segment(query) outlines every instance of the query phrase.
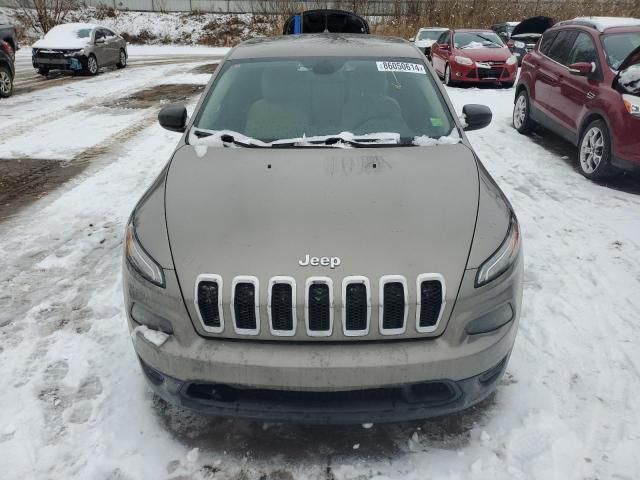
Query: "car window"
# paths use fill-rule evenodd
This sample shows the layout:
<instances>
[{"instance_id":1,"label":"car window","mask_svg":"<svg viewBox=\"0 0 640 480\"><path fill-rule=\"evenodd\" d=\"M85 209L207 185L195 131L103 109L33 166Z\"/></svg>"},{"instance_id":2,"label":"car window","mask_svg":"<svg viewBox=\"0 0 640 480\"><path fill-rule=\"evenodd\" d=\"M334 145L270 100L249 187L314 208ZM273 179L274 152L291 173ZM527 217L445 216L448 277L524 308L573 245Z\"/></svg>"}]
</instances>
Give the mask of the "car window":
<instances>
[{"instance_id":1,"label":"car window","mask_svg":"<svg viewBox=\"0 0 640 480\"><path fill-rule=\"evenodd\" d=\"M595 45L590 35L581 31L577 37L568 58L567 64L570 65L574 63L583 62L591 63L593 62L598 66L598 57Z\"/></svg>"},{"instance_id":2,"label":"car window","mask_svg":"<svg viewBox=\"0 0 640 480\"><path fill-rule=\"evenodd\" d=\"M101 38L104 38L105 36L104 32L100 29L96 29L95 34L95 40L97 40Z\"/></svg>"},{"instance_id":3,"label":"car window","mask_svg":"<svg viewBox=\"0 0 640 480\"><path fill-rule=\"evenodd\" d=\"M418 36L418 40L437 40L442 33L443 32L435 30L437 31L422 31Z\"/></svg>"},{"instance_id":4,"label":"car window","mask_svg":"<svg viewBox=\"0 0 640 480\"><path fill-rule=\"evenodd\" d=\"M437 41L438 44L447 44L448 42L449 32L443 32L440 36Z\"/></svg>"},{"instance_id":5,"label":"car window","mask_svg":"<svg viewBox=\"0 0 640 480\"><path fill-rule=\"evenodd\" d=\"M449 135L455 126L438 87L422 61L416 59L376 58L312 57L278 60L254 60L227 62L196 116L195 127L214 131L231 130L262 141L270 141L304 137L335 135L345 132L361 135L381 133L392 133L408 140L418 136L438 137Z\"/></svg>"},{"instance_id":6,"label":"car window","mask_svg":"<svg viewBox=\"0 0 640 480\"><path fill-rule=\"evenodd\" d=\"M546 55L548 55L548 53L549 49L557 35L557 31L551 31L553 32L548 32L543 35L541 40L540 43L540 52Z\"/></svg>"},{"instance_id":7,"label":"car window","mask_svg":"<svg viewBox=\"0 0 640 480\"><path fill-rule=\"evenodd\" d=\"M617 70L621 64L631 53L634 50L640 46L640 32L630 32L604 35L602 38L602 42L606 55L609 66L615 70Z\"/></svg>"},{"instance_id":8,"label":"car window","mask_svg":"<svg viewBox=\"0 0 640 480\"><path fill-rule=\"evenodd\" d=\"M454 35L454 42L455 48L463 49L484 48L503 48L505 45L497 34L493 32L459 32Z\"/></svg>"},{"instance_id":9,"label":"car window","mask_svg":"<svg viewBox=\"0 0 640 480\"><path fill-rule=\"evenodd\" d=\"M563 65L567 65L568 58L578 32L569 30L565 31L560 31L554 40L548 52L547 56L550 58Z\"/></svg>"},{"instance_id":10,"label":"car window","mask_svg":"<svg viewBox=\"0 0 640 480\"><path fill-rule=\"evenodd\" d=\"M113 32L107 29L103 29L104 34L107 38L114 37L117 35Z\"/></svg>"}]
</instances>

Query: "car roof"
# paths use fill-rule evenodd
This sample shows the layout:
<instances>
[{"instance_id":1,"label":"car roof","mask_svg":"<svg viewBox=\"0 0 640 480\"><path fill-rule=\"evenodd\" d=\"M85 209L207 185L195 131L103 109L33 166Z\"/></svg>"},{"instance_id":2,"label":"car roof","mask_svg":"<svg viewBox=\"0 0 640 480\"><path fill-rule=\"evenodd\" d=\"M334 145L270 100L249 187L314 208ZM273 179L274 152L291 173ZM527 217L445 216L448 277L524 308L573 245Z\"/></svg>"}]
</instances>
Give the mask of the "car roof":
<instances>
[{"instance_id":1,"label":"car roof","mask_svg":"<svg viewBox=\"0 0 640 480\"><path fill-rule=\"evenodd\" d=\"M640 27L640 19L628 17L578 17L574 19L560 22L555 26L581 26L593 28L602 33L611 29L618 29L632 27Z\"/></svg>"},{"instance_id":2,"label":"car roof","mask_svg":"<svg viewBox=\"0 0 640 480\"><path fill-rule=\"evenodd\" d=\"M447 27L423 27L418 30L420 31L432 31L436 30L443 31L449 30L449 28Z\"/></svg>"},{"instance_id":3,"label":"car roof","mask_svg":"<svg viewBox=\"0 0 640 480\"><path fill-rule=\"evenodd\" d=\"M409 57L424 60L424 55L411 43L399 38L382 37L358 34L342 34L322 33L320 34L296 35L252 39L244 42L232 49L227 58L231 60L241 59L297 57L304 56L385 57Z\"/></svg>"},{"instance_id":4,"label":"car roof","mask_svg":"<svg viewBox=\"0 0 640 480\"><path fill-rule=\"evenodd\" d=\"M453 29L451 30L457 33L474 32L496 33L492 31L494 30L482 28L460 28L458 29Z\"/></svg>"}]
</instances>

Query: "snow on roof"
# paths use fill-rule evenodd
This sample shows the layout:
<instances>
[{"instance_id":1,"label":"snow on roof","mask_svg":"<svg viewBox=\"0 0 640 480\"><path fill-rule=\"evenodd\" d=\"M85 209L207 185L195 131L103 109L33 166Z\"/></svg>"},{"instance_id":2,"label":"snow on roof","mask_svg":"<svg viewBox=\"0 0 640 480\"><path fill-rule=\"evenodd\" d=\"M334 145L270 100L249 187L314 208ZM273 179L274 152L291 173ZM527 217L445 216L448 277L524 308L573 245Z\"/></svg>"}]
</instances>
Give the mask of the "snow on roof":
<instances>
[{"instance_id":1,"label":"snow on roof","mask_svg":"<svg viewBox=\"0 0 640 480\"><path fill-rule=\"evenodd\" d=\"M592 24L597 29L601 32L609 28L618 27L640 26L640 19L628 17L592 17L578 17L569 22L584 22Z\"/></svg>"},{"instance_id":2,"label":"snow on roof","mask_svg":"<svg viewBox=\"0 0 640 480\"><path fill-rule=\"evenodd\" d=\"M443 31L450 30L446 27L423 27L418 30L420 31L434 31L438 30L439 31Z\"/></svg>"},{"instance_id":3,"label":"snow on roof","mask_svg":"<svg viewBox=\"0 0 640 480\"><path fill-rule=\"evenodd\" d=\"M510 26L515 26L520 25L518 24L522 22L512 21L506 22L506 24Z\"/></svg>"}]
</instances>

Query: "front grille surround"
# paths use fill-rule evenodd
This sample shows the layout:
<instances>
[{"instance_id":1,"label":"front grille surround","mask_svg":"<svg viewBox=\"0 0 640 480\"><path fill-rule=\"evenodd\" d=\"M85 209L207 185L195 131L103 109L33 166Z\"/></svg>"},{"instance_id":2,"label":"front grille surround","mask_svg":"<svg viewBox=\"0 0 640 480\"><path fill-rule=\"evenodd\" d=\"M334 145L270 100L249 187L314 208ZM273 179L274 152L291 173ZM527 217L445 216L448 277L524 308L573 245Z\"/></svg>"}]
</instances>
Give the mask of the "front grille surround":
<instances>
[{"instance_id":1,"label":"front grille surround","mask_svg":"<svg viewBox=\"0 0 640 480\"><path fill-rule=\"evenodd\" d=\"M348 276L343 279L342 286L342 322L343 334L345 337L364 336L368 335L369 333L371 321L371 289L369 279L364 276ZM347 312L347 287L352 284L363 284L366 290L366 328L358 330L348 329Z\"/></svg>"},{"instance_id":2,"label":"front grille surround","mask_svg":"<svg viewBox=\"0 0 640 480\"><path fill-rule=\"evenodd\" d=\"M308 277L305 283L305 323L307 335L311 337L329 337L333 334L334 316L334 305L333 282L331 278L327 277ZM309 307L310 303L309 296L311 286L320 284L328 286L329 302L329 328L325 330L312 330L311 328Z\"/></svg>"},{"instance_id":3,"label":"front grille surround","mask_svg":"<svg viewBox=\"0 0 640 480\"><path fill-rule=\"evenodd\" d=\"M406 333L408 311L407 284L406 278L401 275L385 275L380 278L379 283L379 330L380 334L385 336L396 335L400 335ZM385 328L384 323L385 299L385 285L392 283L399 283L403 286L404 306L402 326L398 328Z\"/></svg>"},{"instance_id":4,"label":"front grille surround","mask_svg":"<svg viewBox=\"0 0 640 480\"><path fill-rule=\"evenodd\" d=\"M259 301L260 297L259 282L258 278L254 276L249 276L243 275L234 277L231 288L231 302L230 307L233 327L236 334L241 335L259 335L261 326L260 317ZM254 284L254 298L255 320L255 328L246 328L238 327L238 320L236 317L235 307L236 303L236 287L239 285L245 283Z\"/></svg>"},{"instance_id":5,"label":"front grille surround","mask_svg":"<svg viewBox=\"0 0 640 480\"><path fill-rule=\"evenodd\" d=\"M446 289L444 277L440 274L436 273L425 273L418 275L416 283L416 297L417 301L416 316L416 330L420 333L431 333L437 330L442 319L446 304ZM441 303L439 313L435 324L430 326L420 326L421 312L421 301L422 303L421 289L422 283L427 281L435 281L439 282L442 290L441 295Z\"/></svg>"},{"instance_id":6,"label":"front grille surround","mask_svg":"<svg viewBox=\"0 0 640 480\"><path fill-rule=\"evenodd\" d=\"M269 317L269 326L271 335L285 337L295 336L297 328L296 303L296 283L294 277L284 276L275 276L270 279L268 289L267 309ZM291 286L291 305L292 329L288 330L280 330L274 328L273 313L272 309L273 305L272 303L273 299L273 287L282 284Z\"/></svg>"},{"instance_id":7,"label":"front grille surround","mask_svg":"<svg viewBox=\"0 0 640 480\"><path fill-rule=\"evenodd\" d=\"M222 333L224 330L224 316L222 303L223 291L223 280L221 276L216 274L202 274L197 277L195 284L194 299L195 308L199 320L203 329L209 333ZM212 326L206 324L202 316L199 303L199 287L201 282L211 282L216 283L218 288L217 303L219 319L219 326Z\"/></svg>"}]
</instances>

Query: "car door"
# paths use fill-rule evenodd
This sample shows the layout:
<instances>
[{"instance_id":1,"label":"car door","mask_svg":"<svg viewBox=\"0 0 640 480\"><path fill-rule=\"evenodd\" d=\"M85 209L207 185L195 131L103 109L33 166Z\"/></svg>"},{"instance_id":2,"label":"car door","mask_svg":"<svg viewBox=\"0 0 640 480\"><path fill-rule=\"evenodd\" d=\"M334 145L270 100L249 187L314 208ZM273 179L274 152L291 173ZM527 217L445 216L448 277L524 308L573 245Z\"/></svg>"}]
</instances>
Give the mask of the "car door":
<instances>
[{"instance_id":1,"label":"car door","mask_svg":"<svg viewBox=\"0 0 640 480\"><path fill-rule=\"evenodd\" d=\"M117 35L112 31L103 27L103 31L106 39L106 43L105 43L108 55L108 64L116 64L119 60L119 39Z\"/></svg>"},{"instance_id":2,"label":"car door","mask_svg":"<svg viewBox=\"0 0 640 480\"><path fill-rule=\"evenodd\" d=\"M564 106L561 117L563 121L576 136L576 141L581 120L589 106L599 93L599 83L602 78L602 67L594 41L591 35L585 32L579 32L567 60L567 74L561 80L561 92ZM583 76L572 74L569 68L572 64L582 62L594 64L594 69L591 75Z\"/></svg>"},{"instance_id":3,"label":"car door","mask_svg":"<svg viewBox=\"0 0 640 480\"><path fill-rule=\"evenodd\" d=\"M536 71L534 85L534 99L531 103L553 124L558 124L564 127L568 127L563 111L566 107L567 101L562 95L561 86L563 79L569 74L566 64L578 32L574 30L561 30L557 34L542 60L538 64ZM545 124L544 119L537 119ZM559 131L560 135L567 132Z\"/></svg>"},{"instance_id":4,"label":"car door","mask_svg":"<svg viewBox=\"0 0 640 480\"><path fill-rule=\"evenodd\" d=\"M106 36L103 29L97 28L94 32L94 45L95 45L93 50L99 65L103 66L109 63L109 54L107 45L106 40Z\"/></svg>"},{"instance_id":5,"label":"car door","mask_svg":"<svg viewBox=\"0 0 640 480\"><path fill-rule=\"evenodd\" d=\"M436 43L432 47L432 61L434 68L439 75L444 75L445 66L448 59L449 51L444 48L443 49L444 45L451 45L451 33L452 32L448 31L441 34Z\"/></svg>"}]
</instances>

